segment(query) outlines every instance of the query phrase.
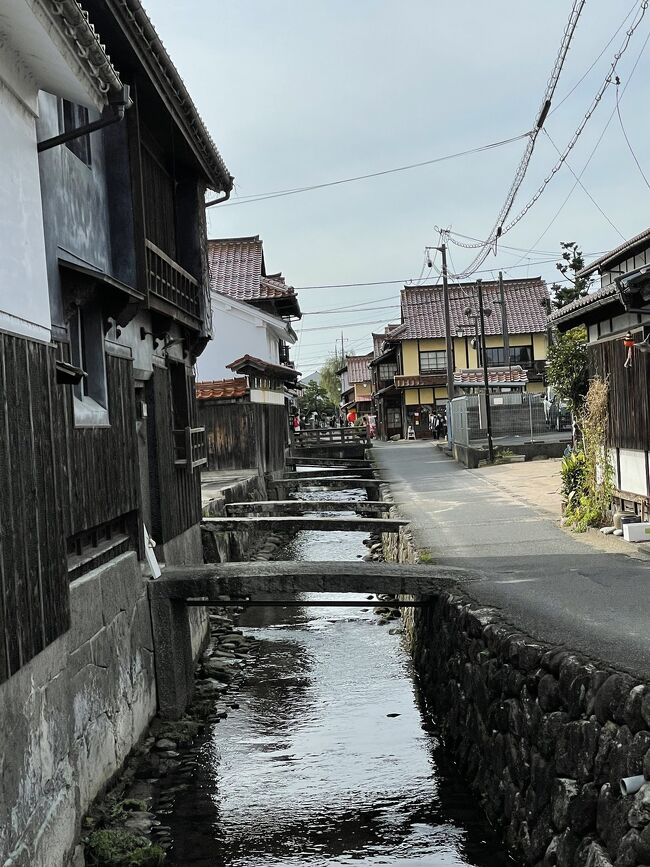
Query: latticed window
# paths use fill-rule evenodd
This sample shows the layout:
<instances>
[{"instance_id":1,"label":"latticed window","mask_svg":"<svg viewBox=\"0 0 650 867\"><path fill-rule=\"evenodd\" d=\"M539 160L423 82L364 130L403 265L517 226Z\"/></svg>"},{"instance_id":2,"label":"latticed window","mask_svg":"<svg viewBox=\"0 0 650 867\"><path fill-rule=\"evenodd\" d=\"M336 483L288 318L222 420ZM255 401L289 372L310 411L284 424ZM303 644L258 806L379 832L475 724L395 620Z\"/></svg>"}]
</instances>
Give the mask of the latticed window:
<instances>
[{"instance_id":1,"label":"latticed window","mask_svg":"<svg viewBox=\"0 0 650 867\"><path fill-rule=\"evenodd\" d=\"M420 374L427 374L446 370L446 351L423 351L419 352Z\"/></svg>"},{"instance_id":2,"label":"latticed window","mask_svg":"<svg viewBox=\"0 0 650 867\"><path fill-rule=\"evenodd\" d=\"M392 380L397 373L397 364L393 362L394 363L384 363L379 365L379 378L381 381Z\"/></svg>"}]
</instances>

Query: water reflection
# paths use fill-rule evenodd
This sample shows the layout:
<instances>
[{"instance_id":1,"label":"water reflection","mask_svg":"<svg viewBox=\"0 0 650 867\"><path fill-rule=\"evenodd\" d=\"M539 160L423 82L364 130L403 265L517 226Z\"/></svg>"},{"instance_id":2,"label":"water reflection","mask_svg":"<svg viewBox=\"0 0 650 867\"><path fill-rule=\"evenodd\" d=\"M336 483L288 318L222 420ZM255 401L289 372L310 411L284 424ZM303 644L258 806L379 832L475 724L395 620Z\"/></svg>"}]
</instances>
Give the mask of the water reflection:
<instances>
[{"instance_id":1,"label":"water reflection","mask_svg":"<svg viewBox=\"0 0 650 867\"><path fill-rule=\"evenodd\" d=\"M303 608L255 608L246 613L241 626L258 639L258 664L248 669L236 693L228 697L241 707L212 730L198 749L198 769L189 779L166 781L167 790L180 783L173 812L164 818L172 829L175 843L168 862L177 867L253 867L306 864L316 867L357 862L366 865L480 865L501 867L507 860L445 761L430 723L422 713L406 653L401 649L399 637L378 626L371 610L313 607L314 595L305 595ZM338 534L302 531L281 559L354 559L366 550L359 544L363 534Z\"/></svg>"}]
</instances>

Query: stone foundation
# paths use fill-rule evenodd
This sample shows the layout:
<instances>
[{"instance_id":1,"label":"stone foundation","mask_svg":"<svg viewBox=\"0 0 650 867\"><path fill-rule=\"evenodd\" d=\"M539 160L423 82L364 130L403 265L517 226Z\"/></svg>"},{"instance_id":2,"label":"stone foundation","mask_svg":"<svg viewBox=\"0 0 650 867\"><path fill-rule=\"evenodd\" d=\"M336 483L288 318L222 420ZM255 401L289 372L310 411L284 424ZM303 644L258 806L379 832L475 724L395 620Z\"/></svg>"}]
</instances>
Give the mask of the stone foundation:
<instances>
[{"instance_id":1,"label":"stone foundation","mask_svg":"<svg viewBox=\"0 0 650 867\"><path fill-rule=\"evenodd\" d=\"M260 540L267 534L254 530L231 532L218 530L207 524L201 526L204 561L208 563L240 562L248 559L250 552L256 549ZM260 474L236 483L222 491L222 496L209 501L203 508L203 517L226 517L225 507L227 503L267 500L267 493L264 479Z\"/></svg>"},{"instance_id":2,"label":"stone foundation","mask_svg":"<svg viewBox=\"0 0 650 867\"><path fill-rule=\"evenodd\" d=\"M438 592L431 595L432 605L404 611L404 620L423 694L440 726L442 739L492 823L500 829L511 854L529 864L550 867L633 867L650 864L650 784L645 784L636 795L623 797L618 783L623 776L650 775L650 686L563 647L547 646L512 628L497 610L482 606L463 593ZM384 538L384 555L394 561L417 562L418 556L407 530Z\"/></svg>"},{"instance_id":3,"label":"stone foundation","mask_svg":"<svg viewBox=\"0 0 650 867\"><path fill-rule=\"evenodd\" d=\"M82 817L94 798L118 771L129 752L146 729L156 710L151 625L145 585L135 553L126 553L70 584L71 629L0 686L0 863L5 867L50 867L66 864L78 837Z\"/></svg>"}]
</instances>

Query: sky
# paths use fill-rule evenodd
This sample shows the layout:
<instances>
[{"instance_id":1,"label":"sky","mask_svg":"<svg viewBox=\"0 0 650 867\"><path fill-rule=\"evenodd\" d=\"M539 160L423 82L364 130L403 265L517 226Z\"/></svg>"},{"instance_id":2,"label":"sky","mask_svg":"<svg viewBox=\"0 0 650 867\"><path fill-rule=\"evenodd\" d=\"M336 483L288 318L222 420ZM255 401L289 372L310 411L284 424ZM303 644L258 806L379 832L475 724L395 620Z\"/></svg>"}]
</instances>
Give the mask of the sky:
<instances>
[{"instance_id":1,"label":"sky","mask_svg":"<svg viewBox=\"0 0 650 867\"><path fill-rule=\"evenodd\" d=\"M268 273L281 271L297 290L304 317L295 327L300 338L292 357L304 375L316 370L343 340L348 355L372 350L371 332L399 319L399 291L404 280L422 277L436 281L439 256L429 270L423 248L440 243L436 226L479 239L489 235L526 145L525 139L492 150L397 173L265 201L249 202L241 197L322 183L425 161L518 136L533 128L573 3L569 0L454 0L196 0L145 0L146 7L236 182L231 202L209 210L209 237L261 236ZM610 249L649 226L650 190L626 143L616 111L615 86L610 85L567 161L579 175L603 135L582 177L587 196L567 167L560 169L537 202L481 267L483 279L493 279L501 268L506 278L540 275L552 282L561 241L577 241L587 256ZM561 150L568 143L604 79L642 0L588 0L584 6L552 105L537 146L513 212L527 202L558 158L552 142ZM645 108L650 61L650 10L641 22L618 66L622 124L644 173L650 180L650 116ZM473 251L450 244L450 270L459 272L470 263ZM355 282L380 285L334 287Z\"/></svg>"}]
</instances>

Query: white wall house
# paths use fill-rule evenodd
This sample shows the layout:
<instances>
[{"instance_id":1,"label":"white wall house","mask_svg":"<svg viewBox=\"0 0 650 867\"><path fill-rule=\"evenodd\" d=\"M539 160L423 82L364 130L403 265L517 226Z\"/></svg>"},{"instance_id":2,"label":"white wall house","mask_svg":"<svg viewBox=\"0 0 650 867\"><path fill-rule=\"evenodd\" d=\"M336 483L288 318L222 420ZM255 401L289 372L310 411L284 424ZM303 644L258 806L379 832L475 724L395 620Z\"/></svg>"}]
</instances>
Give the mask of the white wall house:
<instances>
[{"instance_id":1,"label":"white wall house","mask_svg":"<svg viewBox=\"0 0 650 867\"><path fill-rule=\"evenodd\" d=\"M241 356L247 354L275 364L280 364L280 342L293 346L296 341L296 336L289 322L282 318L266 312L245 302L235 300L218 292L212 291L213 338L197 361L197 381L212 381L232 377L232 372L227 366Z\"/></svg>"},{"instance_id":2,"label":"white wall house","mask_svg":"<svg viewBox=\"0 0 650 867\"><path fill-rule=\"evenodd\" d=\"M96 41L87 57L102 51L79 9L49 0L2 0L0 7L0 151L2 158L0 186L0 330L44 342L50 341L50 309L46 268L36 129L39 91L46 91L91 109L100 110L106 102L100 77L80 51L74 49L75 28L79 28L79 45L89 45L88 39Z\"/></svg>"}]
</instances>

